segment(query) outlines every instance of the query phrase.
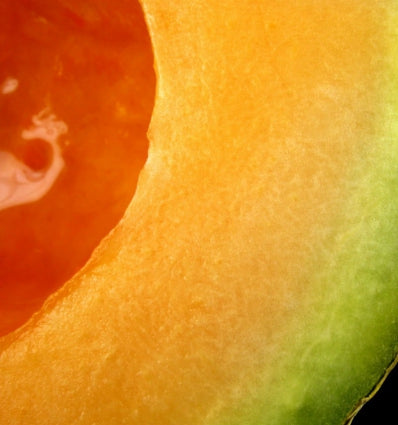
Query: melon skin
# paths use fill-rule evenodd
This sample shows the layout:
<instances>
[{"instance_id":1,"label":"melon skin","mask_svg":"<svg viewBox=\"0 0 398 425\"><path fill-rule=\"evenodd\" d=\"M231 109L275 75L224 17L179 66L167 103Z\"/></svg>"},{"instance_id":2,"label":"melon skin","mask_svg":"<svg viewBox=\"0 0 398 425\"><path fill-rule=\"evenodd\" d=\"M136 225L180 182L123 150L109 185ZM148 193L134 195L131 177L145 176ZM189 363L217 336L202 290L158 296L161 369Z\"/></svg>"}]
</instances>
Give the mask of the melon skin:
<instances>
[{"instance_id":1,"label":"melon skin","mask_svg":"<svg viewBox=\"0 0 398 425\"><path fill-rule=\"evenodd\" d=\"M290 2L266 2L202 1L165 3L159 0L145 0L142 4L153 42L158 80L157 100L149 133L151 150L134 198L120 225L104 240L87 266L53 297L29 325L1 342L0 369L0 422L6 424L193 424L340 425L372 389L396 358L398 345L397 292L397 207L398 79L396 75L398 7L393 3L332 1L321 7L316 1Z\"/></svg>"}]
</instances>

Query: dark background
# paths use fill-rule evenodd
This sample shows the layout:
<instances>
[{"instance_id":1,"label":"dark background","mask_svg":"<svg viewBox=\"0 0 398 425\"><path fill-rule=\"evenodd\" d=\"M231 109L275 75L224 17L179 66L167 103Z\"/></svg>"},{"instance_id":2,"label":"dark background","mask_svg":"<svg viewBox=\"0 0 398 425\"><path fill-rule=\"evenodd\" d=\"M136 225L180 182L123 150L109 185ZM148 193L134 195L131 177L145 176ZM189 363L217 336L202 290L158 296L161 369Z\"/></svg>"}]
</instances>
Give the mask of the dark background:
<instances>
[{"instance_id":1,"label":"dark background","mask_svg":"<svg viewBox=\"0 0 398 425\"><path fill-rule=\"evenodd\" d=\"M360 411L355 418L352 425L398 425L398 369L396 366L389 375L378 392Z\"/></svg>"}]
</instances>

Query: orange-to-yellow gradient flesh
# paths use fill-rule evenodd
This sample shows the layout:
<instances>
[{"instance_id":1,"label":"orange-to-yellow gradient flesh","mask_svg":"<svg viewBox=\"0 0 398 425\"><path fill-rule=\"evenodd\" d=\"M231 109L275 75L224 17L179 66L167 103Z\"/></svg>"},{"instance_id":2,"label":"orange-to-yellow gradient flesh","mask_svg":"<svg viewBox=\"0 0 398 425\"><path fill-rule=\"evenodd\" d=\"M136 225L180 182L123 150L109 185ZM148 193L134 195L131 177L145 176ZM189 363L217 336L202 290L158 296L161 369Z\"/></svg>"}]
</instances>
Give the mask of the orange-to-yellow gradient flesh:
<instances>
[{"instance_id":1,"label":"orange-to-yellow gradient flesh","mask_svg":"<svg viewBox=\"0 0 398 425\"><path fill-rule=\"evenodd\" d=\"M398 352L396 241L398 237L397 212L398 101L397 52L398 6L392 1L260 1L208 0L182 1L142 0L142 4L153 44L157 77L156 103L149 134L149 155L134 198L120 224L99 246L88 265L59 291L25 328L2 341L0 360L0 423L58 424L199 425L341 425L360 399L370 392Z\"/></svg>"}]
</instances>

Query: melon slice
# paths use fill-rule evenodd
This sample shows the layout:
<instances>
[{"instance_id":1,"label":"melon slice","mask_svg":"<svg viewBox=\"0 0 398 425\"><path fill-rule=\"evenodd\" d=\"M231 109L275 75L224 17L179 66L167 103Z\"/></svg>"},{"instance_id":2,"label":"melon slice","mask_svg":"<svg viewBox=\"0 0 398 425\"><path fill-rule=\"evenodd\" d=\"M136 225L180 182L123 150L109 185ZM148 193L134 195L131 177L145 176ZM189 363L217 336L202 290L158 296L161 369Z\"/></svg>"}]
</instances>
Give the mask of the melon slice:
<instances>
[{"instance_id":1,"label":"melon slice","mask_svg":"<svg viewBox=\"0 0 398 425\"><path fill-rule=\"evenodd\" d=\"M395 68L398 61L398 7L395 1L294 1L174 0L141 0L152 40L157 74L156 102L149 131L150 146L148 159L141 174L136 193L123 218L93 254L88 264L48 301L43 309L25 327L2 340L0 344L0 423L4 424L253 425L343 425L394 363L398 349L397 241L398 79Z\"/></svg>"}]
</instances>

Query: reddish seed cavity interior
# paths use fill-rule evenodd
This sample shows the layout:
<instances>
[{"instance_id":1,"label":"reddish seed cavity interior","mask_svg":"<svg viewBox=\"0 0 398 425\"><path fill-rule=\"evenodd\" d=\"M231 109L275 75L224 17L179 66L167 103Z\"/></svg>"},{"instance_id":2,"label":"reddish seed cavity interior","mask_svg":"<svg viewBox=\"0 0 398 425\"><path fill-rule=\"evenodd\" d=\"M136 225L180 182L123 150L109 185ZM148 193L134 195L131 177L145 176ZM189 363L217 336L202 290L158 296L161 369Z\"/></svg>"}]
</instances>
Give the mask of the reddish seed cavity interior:
<instances>
[{"instance_id":1,"label":"reddish seed cavity interior","mask_svg":"<svg viewBox=\"0 0 398 425\"><path fill-rule=\"evenodd\" d=\"M42 305L46 298L81 268L104 236L117 224L134 194L138 175L146 159L147 141L146 134L153 106L155 83L151 45L139 4L132 0L118 2L117 11L111 0L102 1L40 0L3 0L0 5L0 300L0 335L7 334L23 324ZM16 199L11 207L3 199Z\"/></svg>"},{"instance_id":2,"label":"reddish seed cavity interior","mask_svg":"<svg viewBox=\"0 0 398 425\"><path fill-rule=\"evenodd\" d=\"M52 151L48 143L47 143L42 139L35 139L27 141L21 154L20 154L22 162L30 168L35 171L44 170L51 164L53 155Z\"/></svg>"}]
</instances>

